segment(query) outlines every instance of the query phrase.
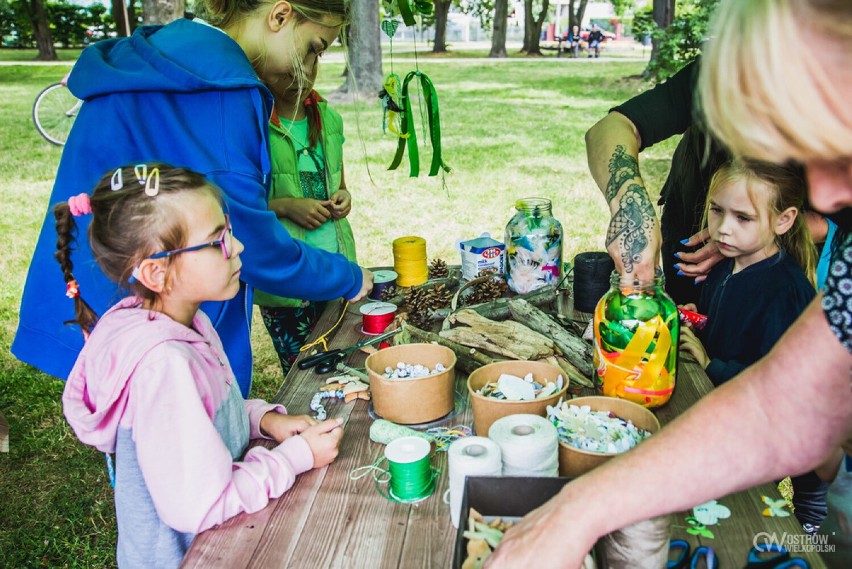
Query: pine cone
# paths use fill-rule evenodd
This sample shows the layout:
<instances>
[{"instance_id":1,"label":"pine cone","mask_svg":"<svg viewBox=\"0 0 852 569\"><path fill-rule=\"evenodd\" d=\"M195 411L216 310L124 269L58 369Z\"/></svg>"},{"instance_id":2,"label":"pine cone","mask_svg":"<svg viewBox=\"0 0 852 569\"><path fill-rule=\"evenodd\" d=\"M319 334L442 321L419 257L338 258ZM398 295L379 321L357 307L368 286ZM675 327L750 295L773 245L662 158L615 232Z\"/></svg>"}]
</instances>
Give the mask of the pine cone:
<instances>
[{"instance_id":1,"label":"pine cone","mask_svg":"<svg viewBox=\"0 0 852 569\"><path fill-rule=\"evenodd\" d=\"M444 278L448 277L449 273L448 267L445 261L439 258L433 260L429 268L429 279L433 279Z\"/></svg>"},{"instance_id":2,"label":"pine cone","mask_svg":"<svg viewBox=\"0 0 852 569\"><path fill-rule=\"evenodd\" d=\"M466 298L465 304L471 305L484 303L501 298L508 291L508 286L503 276L492 270L483 270L476 276L480 277L493 275L493 277L483 282L475 284L472 291Z\"/></svg>"},{"instance_id":3,"label":"pine cone","mask_svg":"<svg viewBox=\"0 0 852 569\"><path fill-rule=\"evenodd\" d=\"M407 314L407 320L415 327L428 330L431 326L431 321L427 310L418 310L416 311L409 311Z\"/></svg>"},{"instance_id":4,"label":"pine cone","mask_svg":"<svg viewBox=\"0 0 852 569\"><path fill-rule=\"evenodd\" d=\"M428 300L429 307L433 310L449 307L453 294L450 290L447 289L445 284L442 283L437 285L429 291Z\"/></svg>"},{"instance_id":5,"label":"pine cone","mask_svg":"<svg viewBox=\"0 0 852 569\"><path fill-rule=\"evenodd\" d=\"M381 300L386 302L398 295L399 291L395 285L390 285L382 291L381 296Z\"/></svg>"},{"instance_id":6,"label":"pine cone","mask_svg":"<svg viewBox=\"0 0 852 569\"><path fill-rule=\"evenodd\" d=\"M428 308L428 292L421 288L409 288L404 295L404 303L408 309L409 312L413 312L422 311Z\"/></svg>"}]
</instances>

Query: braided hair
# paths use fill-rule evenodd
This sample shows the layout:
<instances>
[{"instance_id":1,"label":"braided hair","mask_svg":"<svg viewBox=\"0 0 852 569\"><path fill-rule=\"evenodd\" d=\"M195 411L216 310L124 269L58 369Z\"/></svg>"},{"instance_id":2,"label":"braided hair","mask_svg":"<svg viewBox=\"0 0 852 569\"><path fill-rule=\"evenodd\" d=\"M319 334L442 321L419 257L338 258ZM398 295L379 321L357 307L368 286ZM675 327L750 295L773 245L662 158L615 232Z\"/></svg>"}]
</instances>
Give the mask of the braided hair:
<instances>
[{"instance_id":1,"label":"braided hair","mask_svg":"<svg viewBox=\"0 0 852 569\"><path fill-rule=\"evenodd\" d=\"M71 257L78 231L75 215L92 213L92 218L88 228L88 238L96 262L105 275L119 286L142 299L156 303L159 296L132 277L135 267L147 257L161 251L185 247L188 234L186 206L178 197L188 191L207 191L221 203L221 191L202 175L186 168L179 168L161 163L151 163L143 165L124 166L103 176L90 195L83 193L53 207L57 234L57 249L54 255L62 270L68 296L74 300L75 318L64 323L79 325L86 337L98 322L98 315L83 298L73 272L74 267ZM157 186L155 191L151 191L151 182L156 170ZM167 268L175 261L172 257L162 259ZM79 208L74 201L84 200L86 208Z\"/></svg>"}]
</instances>

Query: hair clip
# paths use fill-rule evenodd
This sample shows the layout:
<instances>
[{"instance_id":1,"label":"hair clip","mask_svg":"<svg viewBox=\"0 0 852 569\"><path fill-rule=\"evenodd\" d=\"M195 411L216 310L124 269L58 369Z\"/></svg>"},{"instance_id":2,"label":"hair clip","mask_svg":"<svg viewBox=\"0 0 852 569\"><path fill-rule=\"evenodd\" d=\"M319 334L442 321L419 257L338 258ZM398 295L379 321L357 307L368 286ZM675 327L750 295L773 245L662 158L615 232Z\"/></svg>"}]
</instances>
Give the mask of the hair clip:
<instances>
[{"instance_id":1,"label":"hair clip","mask_svg":"<svg viewBox=\"0 0 852 569\"><path fill-rule=\"evenodd\" d=\"M110 186L112 191L117 191L123 189L123 177L122 168L117 168L113 174L110 181Z\"/></svg>"},{"instance_id":2,"label":"hair clip","mask_svg":"<svg viewBox=\"0 0 852 569\"><path fill-rule=\"evenodd\" d=\"M141 184L145 184L148 176L147 168L147 164L138 164L134 166L134 173L140 185ZM139 174L141 169L141 175Z\"/></svg>"},{"instance_id":3,"label":"hair clip","mask_svg":"<svg viewBox=\"0 0 852 569\"><path fill-rule=\"evenodd\" d=\"M155 197L159 191L159 171L156 167L151 170L150 174L147 178L145 184L145 194L151 197Z\"/></svg>"},{"instance_id":4,"label":"hair clip","mask_svg":"<svg viewBox=\"0 0 852 569\"><path fill-rule=\"evenodd\" d=\"M74 299L80 297L79 287L77 281L72 279L66 283L66 296L71 299Z\"/></svg>"},{"instance_id":5,"label":"hair clip","mask_svg":"<svg viewBox=\"0 0 852 569\"><path fill-rule=\"evenodd\" d=\"M69 197L67 201L70 212L75 217L92 213L91 204L89 194L85 193L82 193L78 195Z\"/></svg>"}]
</instances>

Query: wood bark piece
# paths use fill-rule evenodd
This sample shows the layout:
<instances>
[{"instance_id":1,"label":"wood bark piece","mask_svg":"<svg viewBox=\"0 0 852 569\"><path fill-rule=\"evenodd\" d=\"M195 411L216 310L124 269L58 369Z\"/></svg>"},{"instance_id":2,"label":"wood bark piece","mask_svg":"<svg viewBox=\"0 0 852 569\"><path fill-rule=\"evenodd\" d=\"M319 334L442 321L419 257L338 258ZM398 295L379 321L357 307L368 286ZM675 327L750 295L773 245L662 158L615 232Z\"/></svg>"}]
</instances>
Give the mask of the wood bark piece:
<instances>
[{"instance_id":1,"label":"wood bark piece","mask_svg":"<svg viewBox=\"0 0 852 569\"><path fill-rule=\"evenodd\" d=\"M449 348L455 353L457 360L456 366L462 371L468 374L482 366L493 363L497 360L480 352L474 348L462 345L458 343L440 336L430 331L426 331L406 323L405 326L406 331L394 337L395 342L399 340L407 331L411 342L428 343L436 343Z\"/></svg>"},{"instance_id":2,"label":"wood bark piece","mask_svg":"<svg viewBox=\"0 0 852 569\"><path fill-rule=\"evenodd\" d=\"M544 359L549 363L558 367L565 373L571 383L585 387L594 389L595 387L594 382L589 377L585 376L569 361L563 357L551 356L551 357Z\"/></svg>"},{"instance_id":3,"label":"wood bark piece","mask_svg":"<svg viewBox=\"0 0 852 569\"><path fill-rule=\"evenodd\" d=\"M517 320L525 322L531 328L547 336L558 346L565 358L570 362L587 378L591 377L593 371L591 346L579 337L564 328L544 312L522 299L514 299L509 302L509 308L513 317Z\"/></svg>"},{"instance_id":4,"label":"wood bark piece","mask_svg":"<svg viewBox=\"0 0 852 569\"><path fill-rule=\"evenodd\" d=\"M468 325L441 331L440 335L462 344L483 349L490 352L514 359L534 360L553 355L557 352L557 347L550 339L517 322L509 320L501 322L497 322L481 316L473 310L465 309L454 314L451 318L454 322Z\"/></svg>"}]
</instances>

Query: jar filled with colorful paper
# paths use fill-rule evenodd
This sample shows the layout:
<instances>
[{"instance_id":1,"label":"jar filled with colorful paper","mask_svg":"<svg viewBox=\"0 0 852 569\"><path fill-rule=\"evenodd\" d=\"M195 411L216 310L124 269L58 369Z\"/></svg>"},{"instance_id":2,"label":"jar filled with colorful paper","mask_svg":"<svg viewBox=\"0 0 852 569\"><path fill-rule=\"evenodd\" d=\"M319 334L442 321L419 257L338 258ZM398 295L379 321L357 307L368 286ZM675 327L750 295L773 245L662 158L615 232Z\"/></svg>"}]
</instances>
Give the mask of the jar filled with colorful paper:
<instances>
[{"instance_id":1,"label":"jar filled with colorful paper","mask_svg":"<svg viewBox=\"0 0 852 569\"><path fill-rule=\"evenodd\" d=\"M507 224L505 232L505 243L508 261L506 265L507 281L510 288L516 293L524 294L559 281L562 265L563 233L562 225L552 214L552 202L545 198L526 198L517 201L515 205L516 213Z\"/></svg>"},{"instance_id":2,"label":"jar filled with colorful paper","mask_svg":"<svg viewBox=\"0 0 852 569\"><path fill-rule=\"evenodd\" d=\"M649 408L666 404L674 390L678 348L679 324L677 306L663 290L663 277L661 273L652 281L638 281L631 277L623 278L615 271L611 278L611 290L599 301L594 314L594 329L595 341L594 360L598 390L605 395L629 400Z\"/></svg>"}]
</instances>

